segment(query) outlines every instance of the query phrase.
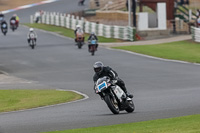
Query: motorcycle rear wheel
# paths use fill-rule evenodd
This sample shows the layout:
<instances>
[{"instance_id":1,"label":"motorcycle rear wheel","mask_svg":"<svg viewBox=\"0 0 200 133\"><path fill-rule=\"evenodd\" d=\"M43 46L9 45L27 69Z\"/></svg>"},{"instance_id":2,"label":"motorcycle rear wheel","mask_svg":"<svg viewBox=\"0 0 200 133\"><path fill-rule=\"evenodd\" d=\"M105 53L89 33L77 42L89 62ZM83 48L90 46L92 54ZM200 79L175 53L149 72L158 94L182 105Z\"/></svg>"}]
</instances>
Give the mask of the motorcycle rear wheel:
<instances>
[{"instance_id":1,"label":"motorcycle rear wheel","mask_svg":"<svg viewBox=\"0 0 200 133\"><path fill-rule=\"evenodd\" d=\"M115 114L119 114L119 110L118 103L114 102L117 100L114 101L113 97L109 96L111 95L106 95L105 98L106 99L104 99L112 113Z\"/></svg>"}]
</instances>

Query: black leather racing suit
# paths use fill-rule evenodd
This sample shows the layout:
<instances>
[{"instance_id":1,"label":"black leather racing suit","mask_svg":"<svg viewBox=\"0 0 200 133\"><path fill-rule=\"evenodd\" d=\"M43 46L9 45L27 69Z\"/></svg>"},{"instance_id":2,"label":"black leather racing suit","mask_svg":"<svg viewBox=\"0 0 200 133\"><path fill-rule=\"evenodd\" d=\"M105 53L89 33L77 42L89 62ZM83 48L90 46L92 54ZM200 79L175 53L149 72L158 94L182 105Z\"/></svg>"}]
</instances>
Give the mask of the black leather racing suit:
<instances>
[{"instance_id":1,"label":"black leather racing suit","mask_svg":"<svg viewBox=\"0 0 200 133\"><path fill-rule=\"evenodd\" d=\"M99 76L96 72L94 76L93 75L93 80L95 84L97 80L102 77L107 76L111 78L111 80L117 80L117 83L116 84L120 86L127 95L127 90L125 86L125 83L119 78L117 73L108 66L107 67L103 67L103 70Z\"/></svg>"}]
</instances>

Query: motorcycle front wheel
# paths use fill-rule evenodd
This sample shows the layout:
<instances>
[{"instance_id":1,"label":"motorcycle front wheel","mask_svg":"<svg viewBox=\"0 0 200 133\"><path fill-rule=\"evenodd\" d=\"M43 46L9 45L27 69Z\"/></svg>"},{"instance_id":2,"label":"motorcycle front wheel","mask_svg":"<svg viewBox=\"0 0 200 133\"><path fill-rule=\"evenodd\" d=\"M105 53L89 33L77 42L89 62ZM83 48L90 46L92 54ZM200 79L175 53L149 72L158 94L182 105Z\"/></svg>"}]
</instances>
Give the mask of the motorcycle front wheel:
<instances>
[{"instance_id":1,"label":"motorcycle front wheel","mask_svg":"<svg viewBox=\"0 0 200 133\"><path fill-rule=\"evenodd\" d=\"M78 47L80 50L82 46L82 42L78 42Z\"/></svg>"},{"instance_id":2,"label":"motorcycle front wheel","mask_svg":"<svg viewBox=\"0 0 200 133\"><path fill-rule=\"evenodd\" d=\"M35 41L33 40L31 40L32 44L31 43L31 48L34 49L35 47Z\"/></svg>"},{"instance_id":3,"label":"motorcycle front wheel","mask_svg":"<svg viewBox=\"0 0 200 133\"><path fill-rule=\"evenodd\" d=\"M5 37L7 32L5 31L3 31L3 32L3 33Z\"/></svg>"},{"instance_id":4,"label":"motorcycle front wheel","mask_svg":"<svg viewBox=\"0 0 200 133\"><path fill-rule=\"evenodd\" d=\"M134 111L135 110L135 106L132 100L132 99L128 101L128 105L129 104L126 110L129 114L130 113Z\"/></svg>"},{"instance_id":5,"label":"motorcycle front wheel","mask_svg":"<svg viewBox=\"0 0 200 133\"><path fill-rule=\"evenodd\" d=\"M115 99L109 95L106 95L104 100L105 100L106 103L113 114L119 114L119 109L118 104L116 100L117 99Z\"/></svg>"},{"instance_id":6,"label":"motorcycle front wheel","mask_svg":"<svg viewBox=\"0 0 200 133\"><path fill-rule=\"evenodd\" d=\"M91 48L90 52L91 50L91 55L94 56L95 52L95 46L93 45L92 44Z\"/></svg>"}]
</instances>

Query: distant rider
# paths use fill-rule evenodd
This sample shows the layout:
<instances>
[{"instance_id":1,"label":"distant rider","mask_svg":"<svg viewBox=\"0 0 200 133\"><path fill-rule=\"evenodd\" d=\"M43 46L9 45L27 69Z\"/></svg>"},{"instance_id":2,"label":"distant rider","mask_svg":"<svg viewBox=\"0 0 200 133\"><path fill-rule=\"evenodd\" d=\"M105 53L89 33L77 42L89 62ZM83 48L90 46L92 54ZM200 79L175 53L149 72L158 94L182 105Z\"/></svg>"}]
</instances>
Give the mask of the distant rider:
<instances>
[{"instance_id":1,"label":"distant rider","mask_svg":"<svg viewBox=\"0 0 200 133\"><path fill-rule=\"evenodd\" d=\"M80 25L76 25L76 28L74 32L76 38L76 35L77 31L81 29Z\"/></svg>"},{"instance_id":2,"label":"distant rider","mask_svg":"<svg viewBox=\"0 0 200 133\"><path fill-rule=\"evenodd\" d=\"M37 35L33 28L31 28L30 27L29 32L27 35L27 40L30 45L31 38L34 38L36 44L37 39Z\"/></svg>"},{"instance_id":3,"label":"distant rider","mask_svg":"<svg viewBox=\"0 0 200 133\"><path fill-rule=\"evenodd\" d=\"M95 64L93 66L95 74L93 77L94 84L95 83L96 83L98 79L104 77L104 76L108 76L111 80L115 80L117 81L116 84L120 86L123 91L124 91L127 96L128 97L132 98L133 96L133 95L128 93L126 87L125 88L125 83L119 78L117 73L111 68L109 66L105 67L102 62L98 61L99 62L95 62Z\"/></svg>"},{"instance_id":4,"label":"distant rider","mask_svg":"<svg viewBox=\"0 0 200 133\"><path fill-rule=\"evenodd\" d=\"M18 18L17 14L15 14L11 17L10 22L13 20L17 21L16 22L16 25L18 28L19 24L19 16Z\"/></svg>"},{"instance_id":5,"label":"distant rider","mask_svg":"<svg viewBox=\"0 0 200 133\"><path fill-rule=\"evenodd\" d=\"M1 23L1 29L8 29L8 25L6 21L4 19Z\"/></svg>"},{"instance_id":6,"label":"distant rider","mask_svg":"<svg viewBox=\"0 0 200 133\"><path fill-rule=\"evenodd\" d=\"M89 42L93 40L99 41L98 40L98 39L94 32L92 32L89 37L88 39L88 43ZM98 47L98 42L96 45L96 51ZM89 50L91 45L89 43L88 48Z\"/></svg>"},{"instance_id":7,"label":"distant rider","mask_svg":"<svg viewBox=\"0 0 200 133\"><path fill-rule=\"evenodd\" d=\"M83 30L82 30L80 25L76 25L76 28L74 32L75 36L75 42L77 42L77 32L84 34ZM83 36L83 41L85 39Z\"/></svg>"}]
</instances>

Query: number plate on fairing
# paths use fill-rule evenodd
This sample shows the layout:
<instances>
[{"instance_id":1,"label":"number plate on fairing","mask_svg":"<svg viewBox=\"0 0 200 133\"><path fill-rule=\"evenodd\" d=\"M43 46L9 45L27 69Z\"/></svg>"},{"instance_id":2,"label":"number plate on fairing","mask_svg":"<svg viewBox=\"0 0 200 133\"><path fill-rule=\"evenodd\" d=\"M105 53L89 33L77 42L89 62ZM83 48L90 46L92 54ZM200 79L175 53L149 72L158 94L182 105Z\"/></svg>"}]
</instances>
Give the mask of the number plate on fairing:
<instances>
[{"instance_id":1,"label":"number plate on fairing","mask_svg":"<svg viewBox=\"0 0 200 133\"><path fill-rule=\"evenodd\" d=\"M32 39L36 38L35 37L35 36L32 32L30 35L31 40Z\"/></svg>"},{"instance_id":2,"label":"number plate on fairing","mask_svg":"<svg viewBox=\"0 0 200 133\"><path fill-rule=\"evenodd\" d=\"M8 26L5 24L3 24L2 27L5 28Z\"/></svg>"},{"instance_id":3,"label":"number plate on fairing","mask_svg":"<svg viewBox=\"0 0 200 133\"><path fill-rule=\"evenodd\" d=\"M101 84L97 86L99 93L102 89L107 88L107 86L106 82L105 82L101 83Z\"/></svg>"},{"instance_id":4,"label":"number plate on fairing","mask_svg":"<svg viewBox=\"0 0 200 133\"><path fill-rule=\"evenodd\" d=\"M91 43L91 44L95 45L96 44L96 40L92 40Z\"/></svg>"}]
</instances>

